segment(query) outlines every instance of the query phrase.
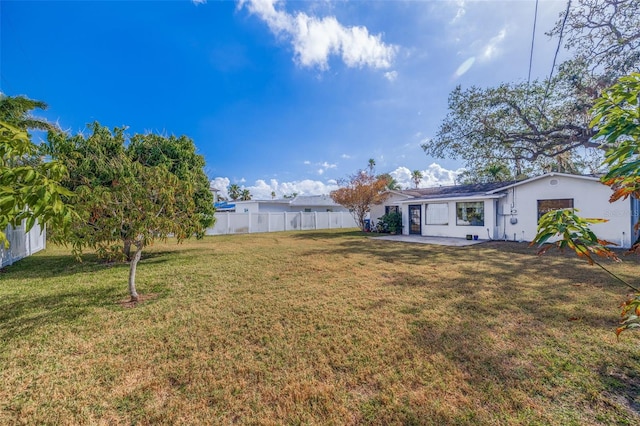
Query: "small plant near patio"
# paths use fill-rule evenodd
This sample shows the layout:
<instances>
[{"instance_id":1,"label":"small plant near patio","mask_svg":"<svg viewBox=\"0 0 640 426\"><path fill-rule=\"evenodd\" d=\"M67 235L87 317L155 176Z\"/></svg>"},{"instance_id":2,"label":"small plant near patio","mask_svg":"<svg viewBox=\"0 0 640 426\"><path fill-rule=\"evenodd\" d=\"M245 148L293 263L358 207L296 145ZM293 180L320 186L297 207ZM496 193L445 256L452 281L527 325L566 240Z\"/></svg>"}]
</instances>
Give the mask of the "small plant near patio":
<instances>
[{"instance_id":1,"label":"small plant near patio","mask_svg":"<svg viewBox=\"0 0 640 426\"><path fill-rule=\"evenodd\" d=\"M382 228L385 232L389 232L393 234L400 233L402 230L402 217L401 213L397 212L391 212L386 214L381 217L379 222L378 229Z\"/></svg>"}]
</instances>

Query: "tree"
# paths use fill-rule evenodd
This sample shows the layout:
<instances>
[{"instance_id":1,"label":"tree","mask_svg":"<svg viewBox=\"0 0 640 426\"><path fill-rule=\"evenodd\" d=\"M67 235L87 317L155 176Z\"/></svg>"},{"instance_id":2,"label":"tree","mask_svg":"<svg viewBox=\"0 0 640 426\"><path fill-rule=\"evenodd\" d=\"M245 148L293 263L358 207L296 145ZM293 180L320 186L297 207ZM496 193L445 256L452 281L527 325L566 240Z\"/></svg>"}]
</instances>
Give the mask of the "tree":
<instances>
[{"instance_id":1,"label":"tree","mask_svg":"<svg viewBox=\"0 0 640 426\"><path fill-rule=\"evenodd\" d=\"M137 266L144 248L155 240L174 235L179 242L193 235L200 237L204 234L203 217L209 211L203 212L198 207L198 183L194 174L186 173L190 166L180 172L185 174L181 178L170 170L171 166L180 166L163 161L173 156L158 155L155 159L141 157L140 146L154 147L163 146L169 141L156 139L151 142L147 135L140 137L135 136L127 149L124 128L107 129L96 122L89 126L93 134L87 136L49 133L48 151L52 157L65 162L70 173L63 182L64 186L74 194L74 204L79 216L71 223L71 232L65 234L53 233L52 237L58 241L70 243L78 257L84 247L95 248L99 256L106 257L122 254L124 245L130 243L136 250L131 258L128 284L132 302L138 300L135 281Z\"/></svg>"},{"instance_id":2,"label":"tree","mask_svg":"<svg viewBox=\"0 0 640 426\"><path fill-rule=\"evenodd\" d=\"M418 170L414 170L411 174L411 179L412 179L416 189L418 188L421 181L423 177L424 177L422 172Z\"/></svg>"},{"instance_id":3,"label":"tree","mask_svg":"<svg viewBox=\"0 0 640 426\"><path fill-rule=\"evenodd\" d=\"M340 188L331 192L330 195L334 202L348 208L362 231L365 231L365 219L366 215L370 210L370 205L382 203L389 195L386 189L387 181L362 170L360 170L347 179L340 182L343 186Z\"/></svg>"},{"instance_id":4,"label":"tree","mask_svg":"<svg viewBox=\"0 0 640 426\"><path fill-rule=\"evenodd\" d=\"M127 155L132 161L136 161L145 166L162 166L179 179L193 186L194 198L198 224L193 230L194 235L201 237L207 228L213 225L215 219L214 215L215 211L209 180L204 171L205 161L203 156L196 153L196 148L192 140L184 135L179 137L173 136L163 136L151 133L134 135L131 139L126 151ZM125 253L130 260L130 251L125 243ZM177 201L185 201L181 196Z\"/></svg>"},{"instance_id":5,"label":"tree","mask_svg":"<svg viewBox=\"0 0 640 426\"><path fill-rule=\"evenodd\" d=\"M24 96L19 96L11 97L0 93L0 120L20 130L27 131L31 129L47 131L57 130L56 126L50 123L45 119L36 117L32 115L31 110L38 109L44 110L48 108L45 102L30 99Z\"/></svg>"},{"instance_id":6,"label":"tree","mask_svg":"<svg viewBox=\"0 0 640 426\"><path fill-rule=\"evenodd\" d=\"M386 189L389 190L400 190L402 189L398 182L388 173L383 173L385 174L378 175L377 178L385 180L386 184Z\"/></svg>"},{"instance_id":7,"label":"tree","mask_svg":"<svg viewBox=\"0 0 640 426\"><path fill-rule=\"evenodd\" d=\"M239 199L241 195L241 189L239 185L235 184L231 184L228 188L228 194L231 199L231 200L235 201Z\"/></svg>"},{"instance_id":8,"label":"tree","mask_svg":"<svg viewBox=\"0 0 640 426\"><path fill-rule=\"evenodd\" d=\"M25 232L30 231L38 220L42 224L50 223L62 230L66 229L73 217L73 210L62 198L73 195L60 185L59 181L65 177L67 171L64 165L56 161L33 164L29 161L37 152L37 148L31 141L25 129L21 129L7 123L0 121L0 244L8 248L9 242L4 231L8 225L19 226L25 221Z\"/></svg>"},{"instance_id":9,"label":"tree","mask_svg":"<svg viewBox=\"0 0 640 426\"><path fill-rule=\"evenodd\" d=\"M459 175L460 181L465 184L500 182L506 182L514 179L512 174L507 165L503 162L494 162L475 170L466 170Z\"/></svg>"},{"instance_id":10,"label":"tree","mask_svg":"<svg viewBox=\"0 0 640 426\"><path fill-rule=\"evenodd\" d=\"M573 6L568 12L563 12L555 26L548 35L558 36L563 33L566 41L565 47L574 51L577 57L589 64L591 71L613 72L618 75L625 75L637 69L640 62L640 6L637 0L574 0Z\"/></svg>"},{"instance_id":11,"label":"tree","mask_svg":"<svg viewBox=\"0 0 640 426\"><path fill-rule=\"evenodd\" d=\"M272 191L271 194L270 193L272 199L275 199L276 195L276 192L274 191Z\"/></svg>"},{"instance_id":12,"label":"tree","mask_svg":"<svg viewBox=\"0 0 640 426\"><path fill-rule=\"evenodd\" d=\"M439 158L450 157L462 159L470 174L482 170L491 163L502 162L519 177L548 170L579 172L586 168L592 171L602 156L592 153L602 146L594 139L595 133L589 125L591 118L590 109L603 90L628 71L640 69L640 2L633 0L577 0L566 13L562 14L551 35L566 35L566 47L574 50L575 56L558 67L556 76L545 80L528 83L504 83L496 87L486 88L472 87L468 89L456 88L449 96L449 113L441 125L436 137L422 145L426 154Z\"/></svg>"},{"instance_id":13,"label":"tree","mask_svg":"<svg viewBox=\"0 0 640 426\"><path fill-rule=\"evenodd\" d=\"M612 188L611 202L632 196L640 199L640 73L634 73L621 79L604 93L597 101L593 108L594 117L590 125L597 130L596 137L609 147L605 156L604 163L609 169L606 175L601 178L602 182ZM631 284L610 271L594 257L598 256L619 261L618 255L609 248L612 243L600 240L590 229L588 224L607 221L603 219L583 219L572 210L560 210L547 213L540 220L538 232L533 241L542 247L539 253L544 253L554 246L560 249L569 248L593 265L597 265L619 282L636 293L622 304L621 324L616 331L618 335L625 330L640 329L640 287ZM629 251L640 255L640 241L636 241ZM541 246L554 236L561 237L553 245ZM640 221L636 217L635 231L640 230Z\"/></svg>"},{"instance_id":14,"label":"tree","mask_svg":"<svg viewBox=\"0 0 640 426\"><path fill-rule=\"evenodd\" d=\"M552 90L547 94L545 84L537 81L529 85L525 83L504 83L497 87L487 88L472 87L464 90L459 86L449 95L449 111L436 136L422 145L423 150L429 155L440 158L458 158L464 161L468 170L481 170L493 163L503 163L518 176L541 170L543 162L550 158L558 159L561 170L567 170L579 157L577 148L597 148L600 144L591 140L595 133L588 128L590 102L566 102L567 98L575 100L577 96L569 84L562 80L564 75L555 79Z\"/></svg>"},{"instance_id":15,"label":"tree","mask_svg":"<svg viewBox=\"0 0 640 426\"><path fill-rule=\"evenodd\" d=\"M240 200L243 201L248 201L252 199L252 197L249 190L247 189L242 189L240 193Z\"/></svg>"},{"instance_id":16,"label":"tree","mask_svg":"<svg viewBox=\"0 0 640 426\"><path fill-rule=\"evenodd\" d=\"M371 175L375 174L374 173L376 163L374 159L372 158L371 157L368 161L368 165L369 173Z\"/></svg>"}]
</instances>

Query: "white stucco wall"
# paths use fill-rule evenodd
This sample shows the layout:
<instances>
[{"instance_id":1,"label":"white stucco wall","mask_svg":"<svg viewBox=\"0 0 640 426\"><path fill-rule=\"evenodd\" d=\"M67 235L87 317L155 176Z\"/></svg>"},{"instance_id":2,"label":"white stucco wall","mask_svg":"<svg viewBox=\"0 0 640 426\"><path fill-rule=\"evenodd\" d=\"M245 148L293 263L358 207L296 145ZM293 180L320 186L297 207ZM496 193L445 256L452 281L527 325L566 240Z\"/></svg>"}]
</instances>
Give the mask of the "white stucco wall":
<instances>
[{"instance_id":1,"label":"white stucco wall","mask_svg":"<svg viewBox=\"0 0 640 426\"><path fill-rule=\"evenodd\" d=\"M493 236L493 230L495 227L495 203L493 199L459 198L459 199L448 201L440 201L436 200L426 201L422 200L411 204L421 204L421 218L422 224L421 228L423 236L454 237L459 238L466 238L466 235L478 235L478 239L488 239L487 229L489 229ZM457 225L456 216L456 202L484 202L484 225L480 226L462 225ZM448 225L426 225L426 205L431 203L436 204L446 203L448 206ZM403 212L403 220L406 221L403 233L409 234L408 204Z\"/></svg>"},{"instance_id":2,"label":"white stucco wall","mask_svg":"<svg viewBox=\"0 0 640 426\"><path fill-rule=\"evenodd\" d=\"M385 206L396 205L398 202L406 200L408 197L404 195L392 193L385 201L383 204L372 205L370 208L369 218L370 217L374 223L377 223L381 217L385 214ZM403 212L403 220L406 220L406 212Z\"/></svg>"},{"instance_id":3,"label":"white stucco wall","mask_svg":"<svg viewBox=\"0 0 640 426\"><path fill-rule=\"evenodd\" d=\"M629 200L609 204L609 199L612 193L611 189L597 180L557 175L550 175L530 182L524 183L506 191L507 196L499 202L498 217L497 238L504 238L505 234L508 240L518 240L531 241L535 236L537 229L537 201L551 199L574 199L574 208L579 210L579 216L586 217L610 219L607 223L593 224L592 229L600 238L628 247L631 242L631 204ZM516 224L511 223L512 218L517 220ZM556 184L552 185L553 180Z\"/></svg>"}]
</instances>

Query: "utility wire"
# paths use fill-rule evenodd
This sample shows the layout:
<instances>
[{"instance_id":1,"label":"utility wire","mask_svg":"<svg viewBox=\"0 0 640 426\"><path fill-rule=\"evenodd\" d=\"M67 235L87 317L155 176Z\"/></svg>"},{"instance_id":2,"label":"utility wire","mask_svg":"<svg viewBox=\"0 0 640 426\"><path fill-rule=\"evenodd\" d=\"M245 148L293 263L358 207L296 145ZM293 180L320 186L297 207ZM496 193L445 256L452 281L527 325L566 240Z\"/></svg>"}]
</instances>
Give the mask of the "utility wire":
<instances>
[{"instance_id":1,"label":"utility wire","mask_svg":"<svg viewBox=\"0 0 640 426\"><path fill-rule=\"evenodd\" d=\"M557 57L561 46L565 25L568 18L570 8L571 4L571 0L568 0L567 6L562 24L560 30L558 44L555 53L550 73L544 95L543 100L542 109L543 111L547 98L550 87L551 81L556 64Z\"/></svg>"},{"instance_id":2,"label":"utility wire","mask_svg":"<svg viewBox=\"0 0 640 426\"><path fill-rule=\"evenodd\" d=\"M536 31L537 18L538 12L538 8L539 0L536 0L535 7L533 27L531 44L529 64L528 75L527 86L529 85L531 77L532 65L534 48L534 44Z\"/></svg>"}]
</instances>

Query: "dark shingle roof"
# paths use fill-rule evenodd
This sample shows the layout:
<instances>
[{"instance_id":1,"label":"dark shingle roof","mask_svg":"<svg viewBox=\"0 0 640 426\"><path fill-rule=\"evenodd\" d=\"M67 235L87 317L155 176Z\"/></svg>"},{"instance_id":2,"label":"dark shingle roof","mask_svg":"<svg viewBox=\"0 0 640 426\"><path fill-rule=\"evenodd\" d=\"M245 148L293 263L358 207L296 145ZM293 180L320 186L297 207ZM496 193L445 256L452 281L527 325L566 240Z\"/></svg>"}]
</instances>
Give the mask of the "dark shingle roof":
<instances>
[{"instance_id":1,"label":"dark shingle roof","mask_svg":"<svg viewBox=\"0 0 640 426\"><path fill-rule=\"evenodd\" d=\"M466 196L483 195L490 191L512 184L513 181L509 182L500 182L482 183L447 186L402 190L401 193L417 198L430 198L451 197Z\"/></svg>"}]
</instances>

